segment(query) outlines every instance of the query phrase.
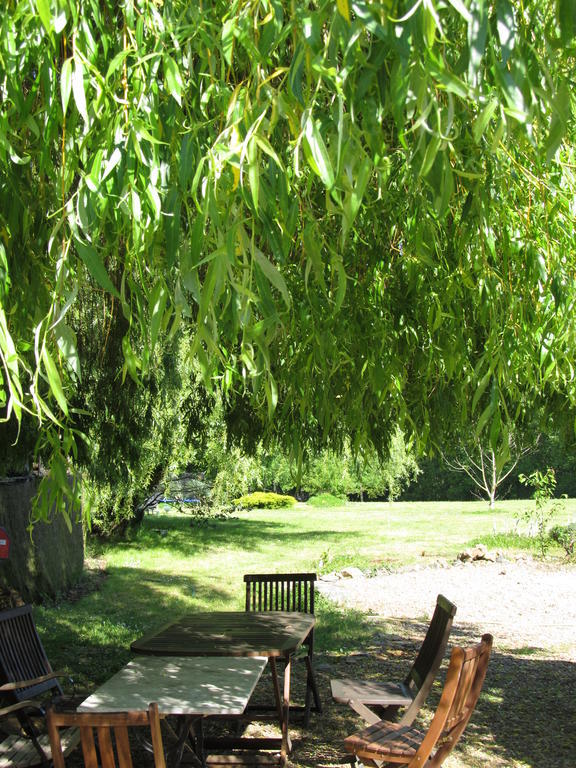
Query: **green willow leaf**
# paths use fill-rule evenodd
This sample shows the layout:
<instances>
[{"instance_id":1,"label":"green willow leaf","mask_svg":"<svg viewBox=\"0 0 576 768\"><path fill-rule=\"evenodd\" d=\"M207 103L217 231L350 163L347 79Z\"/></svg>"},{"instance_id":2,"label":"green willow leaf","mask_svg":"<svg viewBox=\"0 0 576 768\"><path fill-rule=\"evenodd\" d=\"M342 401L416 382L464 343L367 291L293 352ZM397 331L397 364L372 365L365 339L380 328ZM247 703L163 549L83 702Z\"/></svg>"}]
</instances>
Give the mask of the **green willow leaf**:
<instances>
[{"instance_id":1,"label":"green willow leaf","mask_svg":"<svg viewBox=\"0 0 576 768\"><path fill-rule=\"evenodd\" d=\"M35 0L36 7L41 21L46 31L51 38L52 36L52 25L51 20L52 18L50 4L49 0Z\"/></svg>"},{"instance_id":2,"label":"green willow leaf","mask_svg":"<svg viewBox=\"0 0 576 768\"><path fill-rule=\"evenodd\" d=\"M497 30L502 52L502 63L507 64L514 50L515 44L515 36L516 28L513 5L508 0L498 0L497 5Z\"/></svg>"},{"instance_id":3,"label":"green willow leaf","mask_svg":"<svg viewBox=\"0 0 576 768\"><path fill-rule=\"evenodd\" d=\"M350 14L350 8L348 0L337 0L337 8L340 15L350 24L351 19Z\"/></svg>"},{"instance_id":4,"label":"green willow leaf","mask_svg":"<svg viewBox=\"0 0 576 768\"><path fill-rule=\"evenodd\" d=\"M152 351L156 345L161 327L163 322L168 296L167 289L163 283L159 283L153 289L149 299L150 335L150 347Z\"/></svg>"},{"instance_id":5,"label":"green willow leaf","mask_svg":"<svg viewBox=\"0 0 576 768\"><path fill-rule=\"evenodd\" d=\"M131 344L129 334L126 334L122 340L122 349L124 357L123 378L124 380L127 373L134 382L139 385L141 384L139 373L141 366L140 361L135 354Z\"/></svg>"},{"instance_id":6,"label":"green willow leaf","mask_svg":"<svg viewBox=\"0 0 576 768\"><path fill-rule=\"evenodd\" d=\"M334 297L334 311L339 312L343 304L347 288L347 282L348 278L341 257L336 257L331 260L331 266L337 277L337 285Z\"/></svg>"},{"instance_id":7,"label":"green willow leaf","mask_svg":"<svg viewBox=\"0 0 576 768\"><path fill-rule=\"evenodd\" d=\"M230 67L232 64L232 58L234 46L234 37L236 29L237 21L235 17L225 20L222 26L221 38L222 40L222 49L225 61Z\"/></svg>"},{"instance_id":8,"label":"green willow leaf","mask_svg":"<svg viewBox=\"0 0 576 768\"><path fill-rule=\"evenodd\" d=\"M253 248L253 254L256 262L268 280L280 293L287 307L291 306L291 297L285 279L277 268L272 263L258 248Z\"/></svg>"},{"instance_id":9,"label":"green willow leaf","mask_svg":"<svg viewBox=\"0 0 576 768\"><path fill-rule=\"evenodd\" d=\"M181 107L182 102L183 80L177 64L169 55L165 54L163 57L163 62L165 77L165 82L167 86L167 91Z\"/></svg>"},{"instance_id":10,"label":"green willow leaf","mask_svg":"<svg viewBox=\"0 0 576 768\"><path fill-rule=\"evenodd\" d=\"M321 179L329 191L334 187L335 181L333 167L326 146L315 121L309 116L305 123L303 141L305 149L308 149L307 156L310 165L312 169Z\"/></svg>"},{"instance_id":11,"label":"green willow leaf","mask_svg":"<svg viewBox=\"0 0 576 768\"><path fill-rule=\"evenodd\" d=\"M118 291L112 282L104 265L96 249L93 245L84 242L76 237L74 243L77 253L86 266L90 274L98 284L102 288L118 298L120 298Z\"/></svg>"},{"instance_id":12,"label":"green willow leaf","mask_svg":"<svg viewBox=\"0 0 576 768\"><path fill-rule=\"evenodd\" d=\"M490 99L490 100L478 115L473 124L473 136L476 143L479 143L490 121L498 107L498 100L494 97Z\"/></svg>"},{"instance_id":13,"label":"green willow leaf","mask_svg":"<svg viewBox=\"0 0 576 768\"><path fill-rule=\"evenodd\" d=\"M472 0L470 9L471 13L471 17L468 23L468 31L467 35L468 45L468 76L470 83L475 84L477 77L485 51L488 32L488 17L486 0Z\"/></svg>"},{"instance_id":14,"label":"green willow leaf","mask_svg":"<svg viewBox=\"0 0 576 768\"><path fill-rule=\"evenodd\" d=\"M61 90L61 101L63 114L66 114L72 87L72 70L73 58L66 58L62 64L60 84Z\"/></svg>"},{"instance_id":15,"label":"green willow leaf","mask_svg":"<svg viewBox=\"0 0 576 768\"><path fill-rule=\"evenodd\" d=\"M473 19L470 12L462 0L448 0L448 1L464 20L468 23Z\"/></svg>"},{"instance_id":16,"label":"green willow leaf","mask_svg":"<svg viewBox=\"0 0 576 768\"><path fill-rule=\"evenodd\" d=\"M81 381L81 366L80 359L77 347L77 336L75 332L71 327L61 321L56 327L55 332L57 339L59 349L66 363L78 381Z\"/></svg>"},{"instance_id":17,"label":"green willow leaf","mask_svg":"<svg viewBox=\"0 0 576 768\"><path fill-rule=\"evenodd\" d=\"M305 55L305 50L303 45L298 45L295 51L290 66L288 76L288 85L291 93L304 108L305 102L303 92L303 79Z\"/></svg>"},{"instance_id":18,"label":"green willow leaf","mask_svg":"<svg viewBox=\"0 0 576 768\"><path fill-rule=\"evenodd\" d=\"M278 405L278 389L276 381L272 376L268 376L265 382L265 389L268 408L268 416L271 420Z\"/></svg>"},{"instance_id":19,"label":"green willow leaf","mask_svg":"<svg viewBox=\"0 0 576 768\"><path fill-rule=\"evenodd\" d=\"M62 381L55 363L45 346L42 351L42 359L50 388L57 402L64 414L68 415L68 404L62 385Z\"/></svg>"},{"instance_id":20,"label":"green willow leaf","mask_svg":"<svg viewBox=\"0 0 576 768\"><path fill-rule=\"evenodd\" d=\"M85 123L89 123L84 82L84 65L78 59L74 59L74 65L71 79L72 91L77 109Z\"/></svg>"}]
</instances>

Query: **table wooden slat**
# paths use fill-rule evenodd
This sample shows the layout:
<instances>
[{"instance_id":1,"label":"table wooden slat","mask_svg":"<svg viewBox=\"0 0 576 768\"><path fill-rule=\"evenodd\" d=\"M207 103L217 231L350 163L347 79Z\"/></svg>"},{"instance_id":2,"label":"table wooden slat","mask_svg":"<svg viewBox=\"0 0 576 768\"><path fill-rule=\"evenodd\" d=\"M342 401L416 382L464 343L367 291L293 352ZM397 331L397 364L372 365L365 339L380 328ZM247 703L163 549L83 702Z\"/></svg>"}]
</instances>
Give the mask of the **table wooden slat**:
<instances>
[{"instance_id":1,"label":"table wooden slat","mask_svg":"<svg viewBox=\"0 0 576 768\"><path fill-rule=\"evenodd\" d=\"M315 624L315 617L310 614L291 612L226 612L197 613L184 616L133 642L131 648L133 652L146 655L177 656L257 656L280 657L292 653L300 646Z\"/></svg>"},{"instance_id":2,"label":"table wooden slat","mask_svg":"<svg viewBox=\"0 0 576 768\"><path fill-rule=\"evenodd\" d=\"M206 716L221 715L230 716L242 714L267 663L266 657L236 658L231 657L205 658L190 658L143 656L130 662L89 697L78 708L78 712L113 712L131 710L146 710L151 702L158 702L160 715L191 715Z\"/></svg>"}]
</instances>

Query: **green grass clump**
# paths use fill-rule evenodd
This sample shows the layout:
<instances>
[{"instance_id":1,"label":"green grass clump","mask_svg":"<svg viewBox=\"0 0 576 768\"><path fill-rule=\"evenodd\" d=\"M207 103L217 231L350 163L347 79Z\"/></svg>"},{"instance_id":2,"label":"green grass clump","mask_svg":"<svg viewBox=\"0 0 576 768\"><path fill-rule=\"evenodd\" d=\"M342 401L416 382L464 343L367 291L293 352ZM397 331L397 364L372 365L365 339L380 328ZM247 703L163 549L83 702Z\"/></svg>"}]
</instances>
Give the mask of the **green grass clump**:
<instances>
[{"instance_id":1,"label":"green grass clump","mask_svg":"<svg viewBox=\"0 0 576 768\"><path fill-rule=\"evenodd\" d=\"M572 523L567 525L556 525L552 527L549 533L550 538L564 548L567 556L572 557L576 555L576 523Z\"/></svg>"},{"instance_id":2,"label":"green grass clump","mask_svg":"<svg viewBox=\"0 0 576 768\"><path fill-rule=\"evenodd\" d=\"M271 509L286 508L294 506L296 502L293 496L277 494L270 492L255 492L243 496L234 500L234 505L244 509Z\"/></svg>"},{"instance_id":3,"label":"green grass clump","mask_svg":"<svg viewBox=\"0 0 576 768\"><path fill-rule=\"evenodd\" d=\"M498 533L489 533L481 537L481 543L491 550L507 550L536 552L538 549L538 542L535 537L520 533L514 532L502 532ZM468 541L465 547L472 547L479 543L479 539Z\"/></svg>"},{"instance_id":4,"label":"green grass clump","mask_svg":"<svg viewBox=\"0 0 576 768\"><path fill-rule=\"evenodd\" d=\"M329 493L323 493L317 495L311 496L308 500L307 504L316 508L321 508L340 507L346 505L346 500L333 495Z\"/></svg>"}]
</instances>

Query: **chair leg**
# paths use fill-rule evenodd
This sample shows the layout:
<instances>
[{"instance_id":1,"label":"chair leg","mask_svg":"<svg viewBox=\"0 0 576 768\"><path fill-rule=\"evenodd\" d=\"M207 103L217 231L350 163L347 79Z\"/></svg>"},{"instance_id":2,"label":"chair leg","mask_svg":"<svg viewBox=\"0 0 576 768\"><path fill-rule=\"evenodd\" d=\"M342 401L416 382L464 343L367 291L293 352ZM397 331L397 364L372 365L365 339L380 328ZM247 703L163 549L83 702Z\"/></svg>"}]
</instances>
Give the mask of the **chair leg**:
<instances>
[{"instance_id":1,"label":"chair leg","mask_svg":"<svg viewBox=\"0 0 576 768\"><path fill-rule=\"evenodd\" d=\"M42 766L50 766L50 759L38 741L38 732L31 719L25 712L21 715L17 717L23 732L28 736L37 752Z\"/></svg>"}]
</instances>

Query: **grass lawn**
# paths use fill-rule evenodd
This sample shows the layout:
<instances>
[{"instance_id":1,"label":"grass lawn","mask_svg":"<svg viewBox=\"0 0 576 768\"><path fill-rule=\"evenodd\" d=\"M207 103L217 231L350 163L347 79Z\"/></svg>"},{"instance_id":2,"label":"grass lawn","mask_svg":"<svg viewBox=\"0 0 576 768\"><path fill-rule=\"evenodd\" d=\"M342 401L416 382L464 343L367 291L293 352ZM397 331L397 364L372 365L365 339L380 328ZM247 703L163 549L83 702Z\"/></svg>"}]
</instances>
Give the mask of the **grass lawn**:
<instances>
[{"instance_id":1,"label":"grass lawn","mask_svg":"<svg viewBox=\"0 0 576 768\"><path fill-rule=\"evenodd\" d=\"M35 616L48 654L55 668L68 671L84 690L100 684L130 659L130 642L178 615L196 610L243 609L243 573L254 571L316 571L322 574L352 564L368 572L445 558L453 559L460 550L479 541L507 552L534 548L533 540L515 533L517 513L532 502L503 502L490 511L485 502L455 503L351 503L341 508L320 509L301 505L289 510L241 512L226 520L191 526L191 517L179 514L153 514L125 541L112 544L89 543L90 557L105 561L108 574L97 591L88 591L80 599L36 607ZM362 616L336 607L320 597L318 612L317 648L320 654L362 650L372 629ZM576 500L568 500L559 523L576 519ZM551 547L547 557L559 559L564 551Z\"/></svg>"}]
</instances>

